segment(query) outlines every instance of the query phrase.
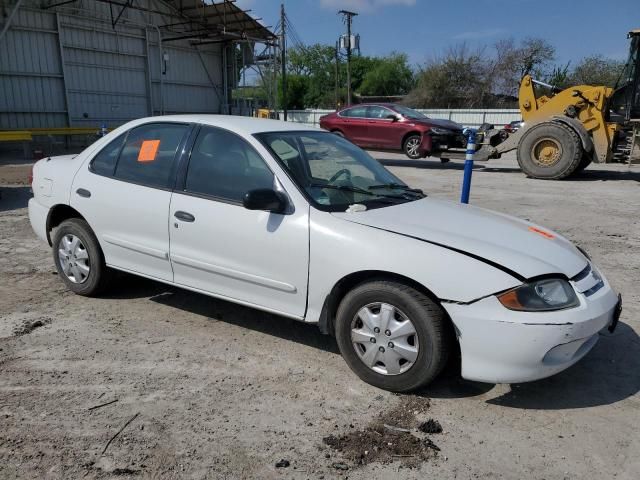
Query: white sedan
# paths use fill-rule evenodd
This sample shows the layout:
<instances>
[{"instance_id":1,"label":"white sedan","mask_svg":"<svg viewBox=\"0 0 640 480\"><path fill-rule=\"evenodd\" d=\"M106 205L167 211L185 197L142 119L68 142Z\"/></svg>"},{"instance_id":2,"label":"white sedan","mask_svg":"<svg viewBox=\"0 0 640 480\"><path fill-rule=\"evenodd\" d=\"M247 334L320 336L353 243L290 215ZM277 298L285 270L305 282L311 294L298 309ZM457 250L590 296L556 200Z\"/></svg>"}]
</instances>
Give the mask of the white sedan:
<instances>
[{"instance_id":1,"label":"white sedan","mask_svg":"<svg viewBox=\"0 0 640 480\"><path fill-rule=\"evenodd\" d=\"M30 221L37 235L52 246L54 263L65 286L79 295L95 295L108 286L113 268L320 326L322 332L334 335L345 361L362 380L391 391L410 391L430 383L459 348L463 378L487 382L523 382L550 376L574 364L594 346L602 329L615 329L622 301L588 257L560 235L530 223L479 208L429 198L421 191L407 186L362 150L337 135L290 123L252 118L205 115L184 115L140 119L121 126L77 155L48 158L36 163L33 170L33 197L29 202Z\"/></svg>"}]
</instances>

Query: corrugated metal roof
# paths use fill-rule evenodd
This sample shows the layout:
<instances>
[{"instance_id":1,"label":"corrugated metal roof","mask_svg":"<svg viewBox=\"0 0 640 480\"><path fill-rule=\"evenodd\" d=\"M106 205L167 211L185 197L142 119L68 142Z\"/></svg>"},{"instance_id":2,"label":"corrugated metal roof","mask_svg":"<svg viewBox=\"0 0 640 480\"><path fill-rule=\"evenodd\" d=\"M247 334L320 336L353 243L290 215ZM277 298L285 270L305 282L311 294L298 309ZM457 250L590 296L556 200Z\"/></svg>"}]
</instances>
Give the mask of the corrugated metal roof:
<instances>
[{"instance_id":1,"label":"corrugated metal roof","mask_svg":"<svg viewBox=\"0 0 640 480\"><path fill-rule=\"evenodd\" d=\"M172 5L180 15L189 20L184 23L174 23L161 26L165 30L174 33L176 38L187 38L192 35L201 41L240 38L256 41L263 41L268 42L273 40L277 37L265 26L247 13L251 10L244 10L238 7L232 1L214 2L208 2L201 0L164 0L164 3ZM170 41L172 37L168 37L165 41Z\"/></svg>"}]
</instances>

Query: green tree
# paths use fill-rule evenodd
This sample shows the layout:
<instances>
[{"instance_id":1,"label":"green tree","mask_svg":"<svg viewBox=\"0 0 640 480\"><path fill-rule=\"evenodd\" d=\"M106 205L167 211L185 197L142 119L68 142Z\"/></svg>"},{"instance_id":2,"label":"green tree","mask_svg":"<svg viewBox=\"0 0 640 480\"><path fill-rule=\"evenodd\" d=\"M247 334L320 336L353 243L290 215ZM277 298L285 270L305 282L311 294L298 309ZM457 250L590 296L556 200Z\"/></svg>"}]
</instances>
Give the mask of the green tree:
<instances>
[{"instance_id":1,"label":"green tree","mask_svg":"<svg viewBox=\"0 0 640 480\"><path fill-rule=\"evenodd\" d=\"M606 58L601 55L593 55L582 59L574 68L570 76L570 83L574 85L602 85L610 87L614 87L620 76L626 62L617 60Z\"/></svg>"},{"instance_id":2,"label":"green tree","mask_svg":"<svg viewBox=\"0 0 640 480\"><path fill-rule=\"evenodd\" d=\"M486 67L483 50L471 51L464 43L450 48L441 56L434 59L426 64L417 75L416 85L403 102L418 108L475 108L483 106L485 93L490 90L486 85Z\"/></svg>"},{"instance_id":3,"label":"green tree","mask_svg":"<svg viewBox=\"0 0 640 480\"><path fill-rule=\"evenodd\" d=\"M304 95L303 102L306 108L333 106L335 102L335 48L329 45L315 44L314 45L290 49L287 53L288 55L287 67L290 74L306 78L306 89Z\"/></svg>"},{"instance_id":4,"label":"green tree","mask_svg":"<svg viewBox=\"0 0 640 480\"><path fill-rule=\"evenodd\" d=\"M413 86L414 75L408 64L408 57L404 54L394 53L386 57L378 59L375 65L365 73L358 89L362 95L379 96L402 95L408 93Z\"/></svg>"},{"instance_id":5,"label":"green tree","mask_svg":"<svg viewBox=\"0 0 640 480\"><path fill-rule=\"evenodd\" d=\"M305 99L309 86L309 81L308 77L297 74L292 75L287 75L287 94L286 98L287 102L287 109L294 110L306 109ZM283 87L281 79L280 77L278 80L278 108L282 108L283 102Z\"/></svg>"}]
</instances>

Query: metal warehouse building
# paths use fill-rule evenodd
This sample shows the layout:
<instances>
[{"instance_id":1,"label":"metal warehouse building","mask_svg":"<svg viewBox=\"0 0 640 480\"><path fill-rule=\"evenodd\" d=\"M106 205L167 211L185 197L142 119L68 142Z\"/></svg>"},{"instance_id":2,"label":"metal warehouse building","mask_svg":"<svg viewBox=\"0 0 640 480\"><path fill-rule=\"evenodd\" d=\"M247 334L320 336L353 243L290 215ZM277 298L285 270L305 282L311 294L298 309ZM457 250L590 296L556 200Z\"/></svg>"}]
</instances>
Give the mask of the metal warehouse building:
<instances>
[{"instance_id":1,"label":"metal warehouse building","mask_svg":"<svg viewBox=\"0 0 640 480\"><path fill-rule=\"evenodd\" d=\"M276 39L269 30L230 1L169 0L0 0L0 130L18 130L108 126L114 127L132 119L150 115L184 113L234 113L231 91L237 83L242 64L250 63L255 43L270 43Z\"/></svg>"}]
</instances>

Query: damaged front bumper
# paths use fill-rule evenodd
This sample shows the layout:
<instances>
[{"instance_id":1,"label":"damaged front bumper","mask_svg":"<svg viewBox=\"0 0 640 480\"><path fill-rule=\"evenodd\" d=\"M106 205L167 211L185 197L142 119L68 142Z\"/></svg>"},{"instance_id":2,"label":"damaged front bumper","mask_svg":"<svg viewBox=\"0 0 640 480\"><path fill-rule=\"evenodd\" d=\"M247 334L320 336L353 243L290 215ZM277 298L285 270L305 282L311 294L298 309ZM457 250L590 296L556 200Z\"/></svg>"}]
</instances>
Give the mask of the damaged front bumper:
<instances>
[{"instance_id":1,"label":"damaged front bumper","mask_svg":"<svg viewBox=\"0 0 640 480\"><path fill-rule=\"evenodd\" d=\"M618 322L620 298L603 278L604 286L589 296L579 292L580 305L574 308L550 312L519 312L506 309L494 295L470 304L443 303L454 324L460 345L462 360L462 377L471 380L494 383L515 383L531 381L551 376L573 365L588 353L598 340L600 331Z\"/></svg>"}]
</instances>

